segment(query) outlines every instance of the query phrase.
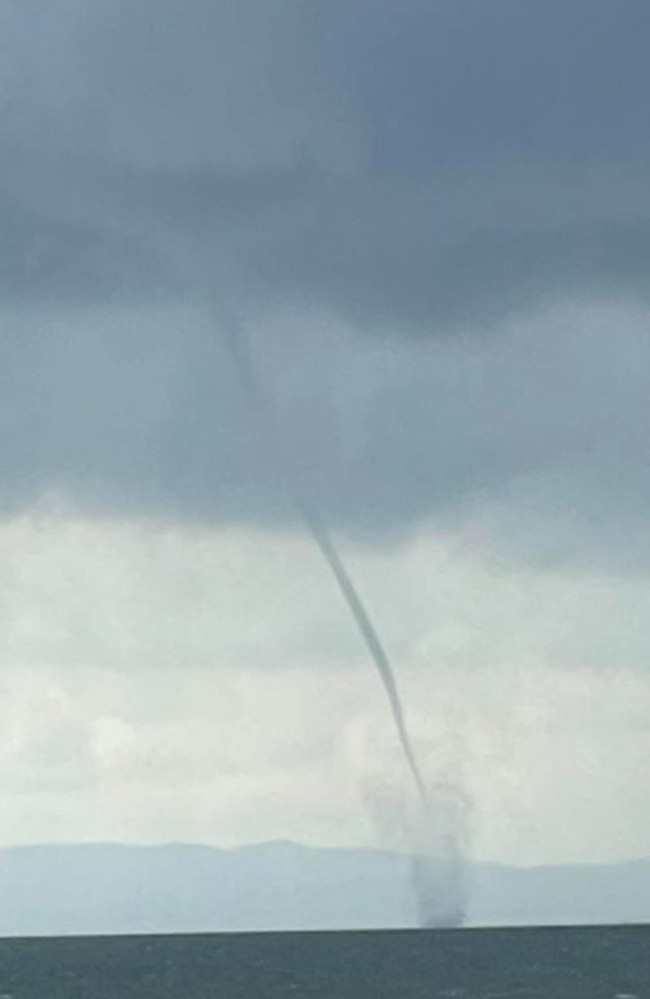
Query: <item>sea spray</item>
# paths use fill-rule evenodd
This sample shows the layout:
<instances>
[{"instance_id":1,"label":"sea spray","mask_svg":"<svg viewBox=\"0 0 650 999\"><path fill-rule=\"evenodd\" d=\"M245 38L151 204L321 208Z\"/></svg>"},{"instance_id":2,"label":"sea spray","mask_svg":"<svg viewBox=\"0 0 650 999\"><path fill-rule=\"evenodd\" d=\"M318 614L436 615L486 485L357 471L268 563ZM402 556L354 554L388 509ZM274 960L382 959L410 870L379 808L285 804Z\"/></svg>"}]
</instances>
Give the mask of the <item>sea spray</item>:
<instances>
[{"instance_id":1,"label":"sea spray","mask_svg":"<svg viewBox=\"0 0 650 999\"><path fill-rule=\"evenodd\" d=\"M412 784L404 782L401 767L383 758L366 767L361 781L362 793L380 841L389 849L404 858L405 872L411 883L415 904L417 925L429 928L445 928L462 926L465 920L467 885L466 851L470 805L456 766L450 768L445 759L445 753L429 755L418 741L418 757L424 761L424 771L427 775L426 792L422 797Z\"/></svg>"}]
</instances>

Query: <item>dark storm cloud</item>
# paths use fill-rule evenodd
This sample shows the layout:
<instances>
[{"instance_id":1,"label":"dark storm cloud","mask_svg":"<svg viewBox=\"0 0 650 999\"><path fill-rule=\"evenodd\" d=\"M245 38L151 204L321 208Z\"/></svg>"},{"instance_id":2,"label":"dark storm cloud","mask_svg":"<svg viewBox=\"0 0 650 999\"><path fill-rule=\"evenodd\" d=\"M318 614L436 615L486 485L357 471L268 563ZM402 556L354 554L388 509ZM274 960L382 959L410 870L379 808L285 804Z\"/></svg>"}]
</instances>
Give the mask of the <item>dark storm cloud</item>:
<instances>
[{"instance_id":1,"label":"dark storm cloud","mask_svg":"<svg viewBox=\"0 0 650 999\"><path fill-rule=\"evenodd\" d=\"M27 301L33 306L41 302L43 307L79 305L102 302L150 299L157 295L166 297L183 287L168 262L125 234L113 232L82 221L51 218L0 197L0 218L2 226L2 241L0 245L0 295L5 304L25 305Z\"/></svg>"},{"instance_id":2,"label":"dark storm cloud","mask_svg":"<svg viewBox=\"0 0 650 999\"><path fill-rule=\"evenodd\" d=\"M610 561L632 523L643 525L650 487L645 458L647 380L650 346L643 314L629 310L588 308L540 317L522 330L511 327L498 343L409 340L398 349L393 341L349 338L348 330L310 324L303 316L250 327L262 375L276 403L296 484L337 526L383 536L436 513L453 521L458 512L495 504L492 519L509 546L556 560L571 555L572 546L597 549L607 534ZM197 309L167 307L80 310L75 314L12 311L1 345L0 456L3 507L23 507L50 490L101 513L276 524L296 518L285 485L277 476L277 463L238 384L214 328ZM636 532L635 557L645 561L644 530ZM509 520L509 489L518 512Z\"/></svg>"},{"instance_id":3,"label":"dark storm cloud","mask_svg":"<svg viewBox=\"0 0 650 999\"><path fill-rule=\"evenodd\" d=\"M648 74L644 35L650 24L650 14L642 1L613 6L605 0L550 0L542 5L531 0L503 0L489 5L480 0L417 0L400 5L394 0L367 1L328 7L347 27L341 34L345 59L340 61L349 86L371 122L376 160L394 169L408 171L430 168L440 163L507 152L515 155L570 158L583 154L597 158L639 156L649 149L643 118Z\"/></svg>"},{"instance_id":4,"label":"dark storm cloud","mask_svg":"<svg viewBox=\"0 0 650 999\"><path fill-rule=\"evenodd\" d=\"M538 324L535 336L555 344L563 363L548 363L543 390L527 362L530 338L504 348L499 337L456 337L500 328L560 299L646 299L650 247L650 174L644 105L650 79L645 49L650 10L643 2L498 0L355 0L326 4L296 0L64 0L54 7L27 0L2 7L0 156L2 163L0 286L5 304L0 344L3 386L0 438L4 506L23 504L48 488L67 490L100 508L200 517L278 517L285 506L217 341L218 331L199 314L205 290L246 314L278 397L299 471L332 518L357 525L399 525L537 470L584 469L584 482L624 466L617 480L631 482L636 461L625 435L641 421L642 397L616 387L621 410L617 433L591 440L615 357L628 351L630 377L647 353L635 321L623 332L604 320L592 334L593 345L612 343L585 395L575 389L591 346L567 358L558 332ZM278 332L280 311L305 317L304 331Z\"/></svg>"},{"instance_id":5,"label":"dark storm cloud","mask_svg":"<svg viewBox=\"0 0 650 999\"><path fill-rule=\"evenodd\" d=\"M154 264L159 234L191 242L205 260L218 260L252 300L302 300L353 318L359 327L398 333L409 327L427 333L495 318L556 295L619 289L645 294L650 242L650 177L644 103L650 81L644 42L650 30L648 5L569 0L541 4L507 0L492 5L474 0L363 0L323 5L300 2L138 0L114 2L67 0L51 12L25 2L5 12L4 142L31 160L31 178L21 169L8 183L15 194L61 218L71 211L100 227L122 225L136 230ZM118 244L103 262L104 281L78 263L77 244L60 231L61 254L71 256L69 265L54 270L50 281L77 295L85 281L96 294L120 291L124 261ZM96 233L85 233L94 259Z\"/></svg>"}]
</instances>

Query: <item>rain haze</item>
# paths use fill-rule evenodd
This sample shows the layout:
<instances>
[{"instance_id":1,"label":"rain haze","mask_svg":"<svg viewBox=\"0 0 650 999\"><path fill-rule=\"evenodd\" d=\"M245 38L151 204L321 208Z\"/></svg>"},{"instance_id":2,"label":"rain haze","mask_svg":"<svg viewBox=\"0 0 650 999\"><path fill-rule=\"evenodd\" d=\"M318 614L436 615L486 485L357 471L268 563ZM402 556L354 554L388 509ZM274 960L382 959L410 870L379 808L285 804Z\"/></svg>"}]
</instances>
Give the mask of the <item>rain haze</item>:
<instances>
[{"instance_id":1,"label":"rain haze","mask_svg":"<svg viewBox=\"0 0 650 999\"><path fill-rule=\"evenodd\" d=\"M645 773L650 743L650 564L648 438L650 167L647 122L649 8L646 2L599 0L353 0L323 4L302 0L6 0L0 14L0 292L0 844L104 841L232 845L279 838L328 846L385 845L426 853L430 831L457 856L519 864L617 861L647 856L650 810ZM390 707L341 596L303 524L301 502L326 522L390 656L433 817L393 823L414 807ZM273 414L274 442L247 393L232 350L233 330L245 345Z\"/></svg>"}]
</instances>

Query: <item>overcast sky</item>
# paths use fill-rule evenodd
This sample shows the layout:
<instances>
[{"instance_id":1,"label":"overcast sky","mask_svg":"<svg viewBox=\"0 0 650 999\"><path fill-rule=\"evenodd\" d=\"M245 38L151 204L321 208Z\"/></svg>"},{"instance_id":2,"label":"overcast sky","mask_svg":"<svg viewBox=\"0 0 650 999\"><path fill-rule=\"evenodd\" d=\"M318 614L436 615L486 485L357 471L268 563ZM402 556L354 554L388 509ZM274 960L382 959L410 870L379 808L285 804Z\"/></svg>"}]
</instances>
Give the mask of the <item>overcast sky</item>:
<instances>
[{"instance_id":1,"label":"overcast sky","mask_svg":"<svg viewBox=\"0 0 650 999\"><path fill-rule=\"evenodd\" d=\"M650 854L646 760L650 746L650 567L648 427L650 204L647 44L650 10L644 0L334 0L61 0L6 0L0 12L0 620L0 843L90 839L244 841L281 837L324 843L377 842L363 789L400 766L385 699L333 586L303 531L290 494L301 491L329 520L394 657L408 713L429 777L463 787L475 855L522 862L630 857ZM278 462L234 372L223 337L234 320L244 331L282 429L284 461Z\"/></svg>"}]
</instances>

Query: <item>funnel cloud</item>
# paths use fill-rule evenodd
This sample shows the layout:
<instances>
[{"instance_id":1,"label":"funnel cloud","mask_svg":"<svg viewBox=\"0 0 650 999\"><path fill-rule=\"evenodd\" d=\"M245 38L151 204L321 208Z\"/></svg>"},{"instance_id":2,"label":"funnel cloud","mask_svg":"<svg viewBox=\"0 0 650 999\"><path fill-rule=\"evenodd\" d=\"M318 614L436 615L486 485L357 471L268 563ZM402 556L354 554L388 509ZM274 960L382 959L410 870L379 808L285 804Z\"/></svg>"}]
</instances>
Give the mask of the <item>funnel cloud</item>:
<instances>
[{"instance_id":1,"label":"funnel cloud","mask_svg":"<svg viewBox=\"0 0 650 999\"><path fill-rule=\"evenodd\" d=\"M459 883L458 870L461 854L458 841L446 831L442 853L426 840L435 820L436 798L430 795L409 731L404 708L393 666L372 619L330 533L317 510L299 493L273 407L257 374L243 328L236 318L217 317L217 326L224 329L224 337L242 388L257 415L259 429L266 436L271 457L278 459L285 486L301 515L308 533L332 574L378 674L388 699L397 738L415 790L415 800L411 799L411 814L408 821L413 827L415 835L412 871L418 907L420 925L424 927L461 926L465 917L458 889Z\"/></svg>"}]
</instances>

